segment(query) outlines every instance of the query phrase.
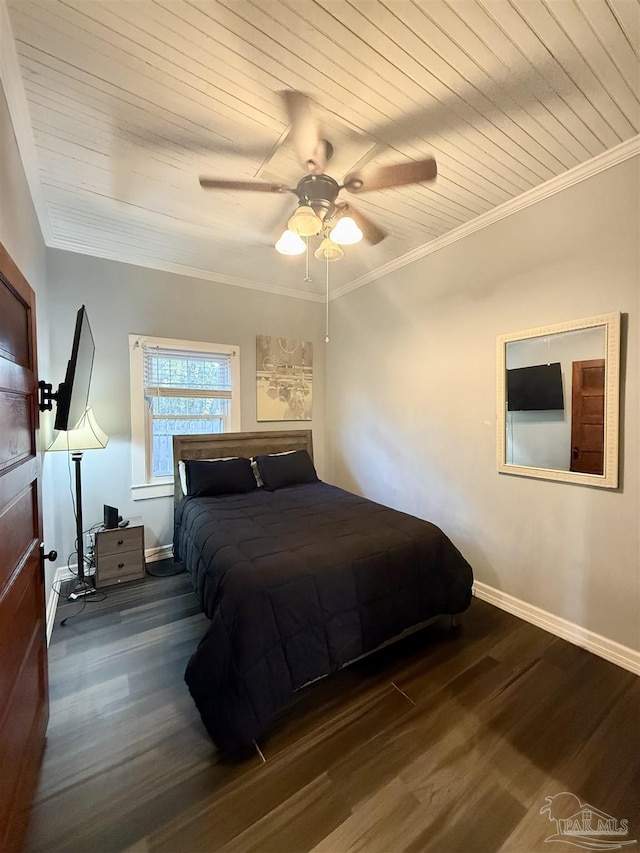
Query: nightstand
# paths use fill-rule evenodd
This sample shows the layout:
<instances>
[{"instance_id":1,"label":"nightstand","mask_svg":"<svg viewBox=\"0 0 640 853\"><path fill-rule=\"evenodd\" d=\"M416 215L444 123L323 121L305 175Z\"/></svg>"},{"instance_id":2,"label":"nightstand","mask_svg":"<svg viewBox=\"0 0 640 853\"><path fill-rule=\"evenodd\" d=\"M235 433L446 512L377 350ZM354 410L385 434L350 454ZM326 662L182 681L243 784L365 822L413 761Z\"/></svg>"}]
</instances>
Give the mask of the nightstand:
<instances>
[{"instance_id":1,"label":"nightstand","mask_svg":"<svg viewBox=\"0 0 640 853\"><path fill-rule=\"evenodd\" d=\"M126 582L131 580L143 578L145 574L144 526L141 518L131 518L127 527L121 528L99 530L95 535L96 583L97 588Z\"/></svg>"}]
</instances>

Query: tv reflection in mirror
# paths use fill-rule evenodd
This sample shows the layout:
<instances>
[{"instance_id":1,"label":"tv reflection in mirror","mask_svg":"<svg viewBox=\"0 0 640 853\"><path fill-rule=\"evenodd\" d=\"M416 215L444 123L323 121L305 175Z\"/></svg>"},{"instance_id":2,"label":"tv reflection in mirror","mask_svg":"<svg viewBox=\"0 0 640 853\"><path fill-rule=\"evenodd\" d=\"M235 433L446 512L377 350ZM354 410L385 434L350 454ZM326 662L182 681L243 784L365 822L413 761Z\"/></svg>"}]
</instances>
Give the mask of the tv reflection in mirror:
<instances>
[{"instance_id":1,"label":"tv reflection in mirror","mask_svg":"<svg viewBox=\"0 0 640 853\"><path fill-rule=\"evenodd\" d=\"M507 369L507 393L508 411L535 411L564 410L564 402L561 367L560 361L550 364L543 364L520 368Z\"/></svg>"}]
</instances>

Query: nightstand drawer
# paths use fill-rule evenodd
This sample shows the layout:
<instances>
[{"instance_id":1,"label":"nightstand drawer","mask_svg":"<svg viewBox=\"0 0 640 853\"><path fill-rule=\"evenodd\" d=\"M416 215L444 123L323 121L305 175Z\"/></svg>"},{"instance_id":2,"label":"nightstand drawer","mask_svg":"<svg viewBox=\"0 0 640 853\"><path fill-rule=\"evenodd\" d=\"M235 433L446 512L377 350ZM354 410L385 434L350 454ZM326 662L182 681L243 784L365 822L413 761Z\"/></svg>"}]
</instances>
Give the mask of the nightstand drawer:
<instances>
[{"instance_id":1,"label":"nightstand drawer","mask_svg":"<svg viewBox=\"0 0 640 853\"><path fill-rule=\"evenodd\" d=\"M103 587L120 584L135 580L140 580L141 576L138 574L129 574L125 575L119 576L115 578L104 580L97 579L97 589L102 589Z\"/></svg>"},{"instance_id":2,"label":"nightstand drawer","mask_svg":"<svg viewBox=\"0 0 640 853\"><path fill-rule=\"evenodd\" d=\"M99 560L106 556L134 550L141 550L143 543L143 527L139 526L129 528L117 529L106 531L101 531L96 538L96 555Z\"/></svg>"},{"instance_id":3,"label":"nightstand drawer","mask_svg":"<svg viewBox=\"0 0 640 853\"><path fill-rule=\"evenodd\" d=\"M144 574L144 561L141 551L131 551L125 553L100 557L95 578L97 586L103 586L123 582L127 580L143 578Z\"/></svg>"}]
</instances>

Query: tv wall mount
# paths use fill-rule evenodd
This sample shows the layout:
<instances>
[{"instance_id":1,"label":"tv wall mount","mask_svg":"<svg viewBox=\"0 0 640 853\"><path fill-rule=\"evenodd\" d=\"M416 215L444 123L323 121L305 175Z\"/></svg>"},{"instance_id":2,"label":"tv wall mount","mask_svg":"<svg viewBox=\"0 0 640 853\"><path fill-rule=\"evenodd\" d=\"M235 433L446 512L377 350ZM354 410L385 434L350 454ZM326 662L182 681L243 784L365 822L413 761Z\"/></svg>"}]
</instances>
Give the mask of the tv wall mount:
<instances>
[{"instance_id":1,"label":"tv wall mount","mask_svg":"<svg viewBox=\"0 0 640 853\"><path fill-rule=\"evenodd\" d=\"M52 411L53 407L53 401L58 401L60 392L60 385L57 392L53 392L53 386L51 383L47 383L42 380L38 382L38 405L40 411Z\"/></svg>"}]
</instances>

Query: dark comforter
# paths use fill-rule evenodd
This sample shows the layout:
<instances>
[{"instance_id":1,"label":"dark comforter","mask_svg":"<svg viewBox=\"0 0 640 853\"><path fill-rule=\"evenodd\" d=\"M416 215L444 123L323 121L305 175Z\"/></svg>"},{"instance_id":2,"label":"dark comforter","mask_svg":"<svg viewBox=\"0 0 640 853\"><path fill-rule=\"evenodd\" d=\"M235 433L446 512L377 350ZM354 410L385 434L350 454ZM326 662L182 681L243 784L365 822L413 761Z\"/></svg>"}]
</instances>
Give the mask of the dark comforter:
<instances>
[{"instance_id":1,"label":"dark comforter","mask_svg":"<svg viewBox=\"0 0 640 853\"><path fill-rule=\"evenodd\" d=\"M223 748L237 747L258 737L297 688L344 665L410 627L439 614L456 614L468 608L471 599L472 569L444 533L430 523L380 505L321 482L268 491L261 489L240 495L184 499L176 510L175 556L185 562L210 625L188 664L185 679L213 742Z\"/></svg>"}]
</instances>

